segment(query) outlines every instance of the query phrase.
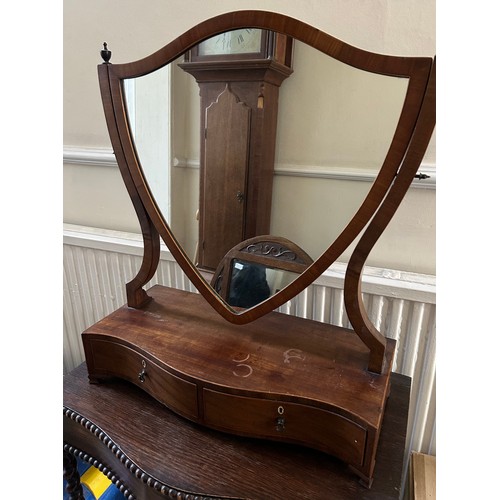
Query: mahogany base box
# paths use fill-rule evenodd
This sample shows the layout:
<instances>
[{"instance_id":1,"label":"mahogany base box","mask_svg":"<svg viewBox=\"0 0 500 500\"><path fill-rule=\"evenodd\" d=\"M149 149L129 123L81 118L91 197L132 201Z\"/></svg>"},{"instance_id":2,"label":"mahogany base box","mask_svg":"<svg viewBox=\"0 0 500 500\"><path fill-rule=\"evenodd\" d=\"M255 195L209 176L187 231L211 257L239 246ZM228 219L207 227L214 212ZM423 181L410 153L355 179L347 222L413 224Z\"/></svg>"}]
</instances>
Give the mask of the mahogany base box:
<instances>
[{"instance_id":1,"label":"mahogany base box","mask_svg":"<svg viewBox=\"0 0 500 500\"><path fill-rule=\"evenodd\" d=\"M156 285L147 292L153 299L142 309L122 307L87 329L82 335L90 382L99 383L115 377L130 381L178 414L203 426L237 435L298 444L326 452L345 461L369 488L372 482L377 446L390 385L390 370L394 354L395 341L388 339L385 369L380 375L367 371L368 350L352 330L276 312L271 313L247 325L234 325L221 318L200 295Z\"/></svg>"}]
</instances>

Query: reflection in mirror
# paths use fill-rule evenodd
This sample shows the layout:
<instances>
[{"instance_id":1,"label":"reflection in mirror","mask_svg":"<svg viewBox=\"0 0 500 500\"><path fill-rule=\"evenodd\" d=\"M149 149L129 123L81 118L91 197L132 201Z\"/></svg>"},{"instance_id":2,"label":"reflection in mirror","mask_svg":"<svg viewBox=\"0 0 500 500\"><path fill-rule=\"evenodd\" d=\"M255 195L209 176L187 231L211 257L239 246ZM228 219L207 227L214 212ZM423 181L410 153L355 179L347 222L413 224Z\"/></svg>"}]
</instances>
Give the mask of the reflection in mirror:
<instances>
[{"instance_id":1,"label":"reflection in mirror","mask_svg":"<svg viewBox=\"0 0 500 500\"><path fill-rule=\"evenodd\" d=\"M230 277L229 294L227 301L229 305L246 308L252 307L276 293L296 279L297 273L283 269L267 267L263 265L249 262L237 259L233 259L230 271L231 275Z\"/></svg>"},{"instance_id":2,"label":"reflection in mirror","mask_svg":"<svg viewBox=\"0 0 500 500\"><path fill-rule=\"evenodd\" d=\"M262 301L267 299L271 294L271 289L268 282L266 274L266 267L262 265L234 259L231 266L230 274L229 296L227 300L228 304L232 306L247 308L252 307Z\"/></svg>"},{"instance_id":3,"label":"reflection in mirror","mask_svg":"<svg viewBox=\"0 0 500 500\"><path fill-rule=\"evenodd\" d=\"M252 307L278 292L291 283L313 263L312 258L297 245L286 238L269 235L264 235L248 239L238 244L229 251L220 262L214 274L211 284L214 289L229 305L239 307Z\"/></svg>"},{"instance_id":4,"label":"reflection in mirror","mask_svg":"<svg viewBox=\"0 0 500 500\"><path fill-rule=\"evenodd\" d=\"M361 205L384 161L398 122L407 88L407 79L367 73L335 60L305 44L294 41L293 72L280 86L270 224L270 232L295 242L314 259L318 258L338 236ZM179 243L193 262L197 262L199 239L200 180L199 165L204 131L200 130L200 118L205 110L200 110L200 89L194 77L179 66L185 59L181 58L149 75L124 81L124 85L129 122L141 167L158 207ZM235 95L236 101L244 103L244 96ZM219 199L221 210L229 200ZM349 249L340 259L347 261ZM249 202L245 210L254 209ZM286 278L298 276L294 272Z\"/></svg>"},{"instance_id":5,"label":"reflection in mirror","mask_svg":"<svg viewBox=\"0 0 500 500\"><path fill-rule=\"evenodd\" d=\"M169 139L170 119L170 103L168 90L170 78L170 67L168 66L139 78L124 80L124 89L130 128L145 177L155 196L156 202L165 220L169 223L171 222L170 159L170 143Z\"/></svg>"},{"instance_id":6,"label":"reflection in mirror","mask_svg":"<svg viewBox=\"0 0 500 500\"><path fill-rule=\"evenodd\" d=\"M368 73L333 59L305 44L296 42L294 49L294 73L281 87L277 134L277 143L271 226L271 233L282 235L296 242L316 260L341 232L361 205L382 165L398 123L407 88L407 79ZM341 257L346 262L350 255Z\"/></svg>"},{"instance_id":7,"label":"reflection in mirror","mask_svg":"<svg viewBox=\"0 0 500 500\"><path fill-rule=\"evenodd\" d=\"M199 106L196 101L197 91L196 82L188 75L178 69L177 64L184 59L180 59L152 73L136 78L123 80L129 124L135 147L143 173L160 212L189 257L195 260L198 237L198 229L197 216L199 200L199 138L194 132L199 123Z\"/></svg>"}]
</instances>

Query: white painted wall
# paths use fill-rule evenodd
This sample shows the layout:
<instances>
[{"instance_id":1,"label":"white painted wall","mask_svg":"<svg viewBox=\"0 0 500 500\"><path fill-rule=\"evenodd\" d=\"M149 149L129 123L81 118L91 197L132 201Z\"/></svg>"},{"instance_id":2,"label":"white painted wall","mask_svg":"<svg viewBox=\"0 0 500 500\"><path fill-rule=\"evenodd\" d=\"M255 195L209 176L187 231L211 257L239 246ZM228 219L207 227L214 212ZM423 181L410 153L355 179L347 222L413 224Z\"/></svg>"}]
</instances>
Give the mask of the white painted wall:
<instances>
[{"instance_id":1,"label":"white painted wall","mask_svg":"<svg viewBox=\"0 0 500 500\"><path fill-rule=\"evenodd\" d=\"M377 52L401 55L435 55L435 2L430 0L393 1L291 0L229 1L205 2L201 0L153 0L145 4L136 0L112 0L107 2L67 0L64 7L64 146L78 148L110 148L98 87L96 66L101 62L99 54L102 42L106 41L113 53L112 62L119 63L139 59L158 49L197 23L218 14L232 10L249 8L276 11L298 18L356 46ZM64 222L131 232L140 232L136 217L117 168L88 165L64 164ZM368 265L428 274L435 274L435 190L411 189L388 229L381 238L368 259ZM275 189L283 193L296 193L296 179L280 177ZM435 165L435 147L433 141L424 161L427 165ZM366 188L363 182L341 185L358 191ZM278 150L278 158L285 158L286 146Z\"/></svg>"}]
</instances>

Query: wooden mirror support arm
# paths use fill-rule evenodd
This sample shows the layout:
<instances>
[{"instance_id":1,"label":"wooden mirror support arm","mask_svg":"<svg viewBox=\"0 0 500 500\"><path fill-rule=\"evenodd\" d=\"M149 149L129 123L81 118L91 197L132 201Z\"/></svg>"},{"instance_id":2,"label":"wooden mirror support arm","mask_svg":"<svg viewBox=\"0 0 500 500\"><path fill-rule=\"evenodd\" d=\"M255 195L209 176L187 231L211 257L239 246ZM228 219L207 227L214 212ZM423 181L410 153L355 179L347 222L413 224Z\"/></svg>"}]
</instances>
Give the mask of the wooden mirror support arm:
<instances>
[{"instance_id":1,"label":"wooden mirror support arm","mask_svg":"<svg viewBox=\"0 0 500 500\"><path fill-rule=\"evenodd\" d=\"M113 107L109 71L111 66L108 56L104 64L98 66L98 73L103 105L110 137L117 162L126 187L139 221L143 238L144 249L143 258L139 272L126 286L127 303L129 307L142 308L151 299L142 287L150 281L155 273L159 263L160 251L160 236L142 202L133 179L126 159L123 153L124 147L121 141L117 128L116 120L110 118L116 115ZM106 55L111 53L106 50Z\"/></svg>"},{"instance_id":2,"label":"wooden mirror support arm","mask_svg":"<svg viewBox=\"0 0 500 500\"><path fill-rule=\"evenodd\" d=\"M143 235L144 251L143 258L139 272L131 281L126 284L126 288L127 302L130 307L140 308L146 304L151 299L142 287L151 280L158 268L160 252L160 242L159 235L154 226L149 219L141 219L141 227Z\"/></svg>"},{"instance_id":3,"label":"wooden mirror support arm","mask_svg":"<svg viewBox=\"0 0 500 500\"><path fill-rule=\"evenodd\" d=\"M388 194L362 236L353 253L347 267L344 290L346 311L353 328L360 338L370 350L368 370L375 373L382 373L384 367L386 340L375 327L369 319L364 307L361 294L361 278L363 267L370 252L391 220L409 188L418 170L435 127L436 113L435 109L436 89L436 66L434 61L420 114L416 125L415 130L402 165Z\"/></svg>"}]
</instances>

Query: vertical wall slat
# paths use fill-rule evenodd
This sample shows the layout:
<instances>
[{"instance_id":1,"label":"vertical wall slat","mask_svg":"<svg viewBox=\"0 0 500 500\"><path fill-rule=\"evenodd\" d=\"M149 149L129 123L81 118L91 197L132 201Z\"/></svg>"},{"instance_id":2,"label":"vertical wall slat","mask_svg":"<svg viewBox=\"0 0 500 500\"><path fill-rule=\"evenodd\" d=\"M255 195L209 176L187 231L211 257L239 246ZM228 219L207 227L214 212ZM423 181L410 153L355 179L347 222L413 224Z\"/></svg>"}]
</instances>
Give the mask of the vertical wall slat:
<instances>
[{"instance_id":1,"label":"vertical wall slat","mask_svg":"<svg viewBox=\"0 0 500 500\"><path fill-rule=\"evenodd\" d=\"M334 318L333 325L340 326L345 328L349 328L350 324L345 307L344 298L344 294L343 289L334 289L334 303L333 305L334 309L333 314Z\"/></svg>"},{"instance_id":2,"label":"vertical wall slat","mask_svg":"<svg viewBox=\"0 0 500 500\"><path fill-rule=\"evenodd\" d=\"M420 350L421 353L419 367L419 372L415 374L415 378L418 385L415 389L415 401L414 420L413 427L410 429L412 442L416 448L421 449L425 446L424 442L429 443L432 430L427 430L424 422L432 422L435 415L435 376L436 368L435 364L436 358L436 345L434 331L434 327L431 325L424 336L422 336L425 340ZM427 438L425 439L427 433Z\"/></svg>"},{"instance_id":3,"label":"vertical wall slat","mask_svg":"<svg viewBox=\"0 0 500 500\"><path fill-rule=\"evenodd\" d=\"M396 345L392 370L398 372L398 360L399 356L400 340L403 322L404 300L402 299L391 299L391 308L387 315L386 322L386 330L383 332L386 337L396 340Z\"/></svg>"},{"instance_id":4,"label":"vertical wall slat","mask_svg":"<svg viewBox=\"0 0 500 500\"><path fill-rule=\"evenodd\" d=\"M371 305L369 313L369 317L374 326L380 331L384 316L385 300L383 296L375 295L371 297Z\"/></svg>"},{"instance_id":5,"label":"vertical wall slat","mask_svg":"<svg viewBox=\"0 0 500 500\"><path fill-rule=\"evenodd\" d=\"M86 265L85 266L86 277L89 284L89 288L92 292L89 298L89 304L91 304L92 310L95 317L100 318L104 317L103 295L99 273L97 272L96 255L98 253L86 248L84 256Z\"/></svg>"},{"instance_id":6,"label":"vertical wall slat","mask_svg":"<svg viewBox=\"0 0 500 500\"><path fill-rule=\"evenodd\" d=\"M116 298L116 302L119 307L126 303L126 290L125 286L128 281L130 281L130 276L126 275L121 271L120 256L119 254L110 252L108 255L109 268L110 274L110 288L114 291Z\"/></svg>"},{"instance_id":7,"label":"vertical wall slat","mask_svg":"<svg viewBox=\"0 0 500 500\"><path fill-rule=\"evenodd\" d=\"M311 318L312 320L313 314L313 305L312 296L313 296L311 287L304 289L299 295L301 302L301 317L306 318Z\"/></svg>"},{"instance_id":8,"label":"vertical wall slat","mask_svg":"<svg viewBox=\"0 0 500 500\"><path fill-rule=\"evenodd\" d=\"M417 451L425 451L430 447L436 415L435 400L435 365L436 357L433 307L428 304L414 303L412 314L411 327L414 331L419 324L419 336L412 339L411 347L406 354L410 361L403 360L406 369L411 369L412 385L409 414L409 421L407 435L407 449ZM405 458L404 473L407 474L410 454L406 453ZM409 338L405 344L409 344Z\"/></svg>"},{"instance_id":9,"label":"vertical wall slat","mask_svg":"<svg viewBox=\"0 0 500 500\"><path fill-rule=\"evenodd\" d=\"M83 357L79 343L78 329L77 324L76 305L72 296L72 289L71 284L70 271L68 267L70 265L68 253L66 254L63 261L64 268L63 279L63 302L65 306L63 310L64 329L63 342L63 355L64 373L68 372L82 361Z\"/></svg>"},{"instance_id":10,"label":"vertical wall slat","mask_svg":"<svg viewBox=\"0 0 500 500\"><path fill-rule=\"evenodd\" d=\"M330 323L330 318L331 308L328 306L331 302L331 289L326 288L328 287L312 285L312 299L313 319L325 323Z\"/></svg>"},{"instance_id":11,"label":"vertical wall slat","mask_svg":"<svg viewBox=\"0 0 500 500\"><path fill-rule=\"evenodd\" d=\"M401 373L408 376L412 377L415 370L415 366L417 362L419 341L420 341L420 336L422 329L422 324L424 308L424 304L420 303L414 303L411 312L411 320L406 332L404 344L404 356Z\"/></svg>"},{"instance_id":12,"label":"vertical wall slat","mask_svg":"<svg viewBox=\"0 0 500 500\"><path fill-rule=\"evenodd\" d=\"M80 333L85 327L84 319L83 301L80 294L81 283L77 276L75 262L75 248L71 248L64 256L64 273L66 280L67 293L65 295L65 305L69 308L64 310L66 319L65 325L69 326L70 330L66 332L66 346L71 350L73 361L77 363L83 359L84 355L80 337Z\"/></svg>"}]
</instances>

